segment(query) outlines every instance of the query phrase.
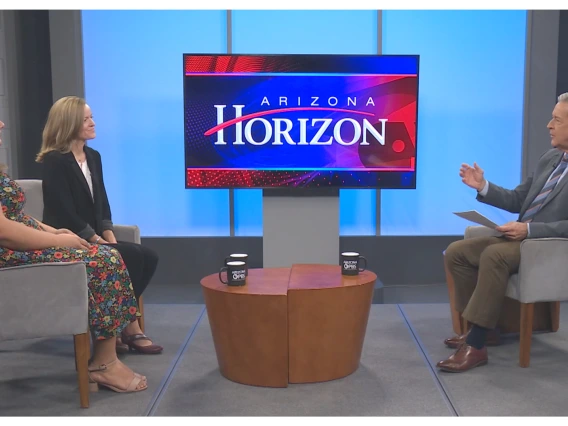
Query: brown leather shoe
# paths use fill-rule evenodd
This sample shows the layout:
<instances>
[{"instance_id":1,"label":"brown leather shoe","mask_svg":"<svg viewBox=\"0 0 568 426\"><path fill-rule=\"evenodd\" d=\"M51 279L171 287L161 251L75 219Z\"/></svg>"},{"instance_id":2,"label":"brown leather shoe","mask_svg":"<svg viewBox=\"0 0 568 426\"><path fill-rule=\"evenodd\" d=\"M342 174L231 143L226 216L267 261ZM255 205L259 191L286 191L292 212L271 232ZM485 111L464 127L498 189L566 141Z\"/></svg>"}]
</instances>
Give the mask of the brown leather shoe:
<instances>
[{"instance_id":1,"label":"brown leather shoe","mask_svg":"<svg viewBox=\"0 0 568 426\"><path fill-rule=\"evenodd\" d=\"M465 341L467 336L467 332L466 334L463 334L451 337L444 340L444 344L450 348L455 349L459 348Z\"/></svg>"},{"instance_id":2,"label":"brown leather shoe","mask_svg":"<svg viewBox=\"0 0 568 426\"><path fill-rule=\"evenodd\" d=\"M444 340L444 344L450 348L455 349L459 348L463 344L465 343L467 337L467 333L461 335L455 336ZM488 331L486 341L486 346L496 346L500 344L500 333L498 330L494 329Z\"/></svg>"},{"instance_id":3,"label":"brown leather shoe","mask_svg":"<svg viewBox=\"0 0 568 426\"><path fill-rule=\"evenodd\" d=\"M122 342L128 346L129 350L137 352L141 354L159 354L163 352L163 347L159 345L153 344L152 340L144 334L140 334L128 335L123 331L121 336L122 338ZM150 342L152 344L146 345L142 345L135 343L140 340L145 340Z\"/></svg>"},{"instance_id":4,"label":"brown leather shoe","mask_svg":"<svg viewBox=\"0 0 568 426\"><path fill-rule=\"evenodd\" d=\"M437 367L443 371L460 373L467 371L473 368L487 364L488 360L487 349L485 346L481 349L477 349L472 346L463 343L456 352L446 359L437 363Z\"/></svg>"}]
</instances>

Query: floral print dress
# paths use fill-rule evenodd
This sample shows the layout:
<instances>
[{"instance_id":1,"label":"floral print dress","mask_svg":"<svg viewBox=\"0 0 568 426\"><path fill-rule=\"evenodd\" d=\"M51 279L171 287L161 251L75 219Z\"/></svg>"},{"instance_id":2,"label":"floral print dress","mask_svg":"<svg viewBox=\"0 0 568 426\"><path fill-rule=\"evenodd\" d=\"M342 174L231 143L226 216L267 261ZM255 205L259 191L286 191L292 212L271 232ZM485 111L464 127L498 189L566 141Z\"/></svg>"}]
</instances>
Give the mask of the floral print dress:
<instances>
[{"instance_id":1,"label":"floral print dress","mask_svg":"<svg viewBox=\"0 0 568 426\"><path fill-rule=\"evenodd\" d=\"M88 279L89 313L90 328L96 339L100 340L105 339L118 335L123 329L139 315L129 275L125 265L118 251L110 246L93 244L90 249L60 248L52 248L22 252L0 247L0 268L40 263L59 262L75 262L80 261L85 263ZM8 219L22 223L27 226L43 231L37 222L31 217L24 214L25 195L19 186L4 173L0 172L0 203L3 213Z\"/></svg>"}]
</instances>

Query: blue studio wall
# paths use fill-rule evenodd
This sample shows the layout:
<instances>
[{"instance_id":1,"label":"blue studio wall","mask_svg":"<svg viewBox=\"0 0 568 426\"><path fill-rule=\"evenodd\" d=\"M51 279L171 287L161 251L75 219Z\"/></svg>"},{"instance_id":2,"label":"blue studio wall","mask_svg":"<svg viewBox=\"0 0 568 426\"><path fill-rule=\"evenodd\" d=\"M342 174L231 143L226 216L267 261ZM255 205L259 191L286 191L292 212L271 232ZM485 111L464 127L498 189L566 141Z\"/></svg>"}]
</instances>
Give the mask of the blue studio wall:
<instances>
[{"instance_id":1,"label":"blue studio wall","mask_svg":"<svg viewBox=\"0 0 568 426\"><path fill-rule=\"evenodd\" d=\"M84 11L82 14L86 100L92 109L97 128L97 138L89 144L102 154L105 181L115 223L137 223L143 236L218 236L229 235L229 190L209 190L189 191L184 188L183 85L182 52L211 53L226 53L226 11Z\"/></svg>"},{"instance_id":2,"label":"blue studio wall","mask_svg":"<svg viewBox=\"0 0 568 426\"><path fill-rule=\"evenodd\" d=\"M381 190L380 229L376 229L376 190L340 190L340 235L460 235L467 223L450 213L458 210L477 209L499 222L513 217L475 202L473 191L461 184L458 174L460 163L477 161L492 181L512 188L520 179L526 15L525 11L383 11L380 26L377 11L232 11L232 53L312 53L373 54L378 53L421 54L417 163L418 177L416 190ZM225 236L230 235L229 190L186 190L184 184L182 53L227 53L227 17L225 11L84 11L82 15L86 96L97 122L97 139L89 143L103 155L105 180L116 223L138 223L143 236ZM234 190L234 223L236 236L262 236L262 190ZM383 46L377 46L380 34Z\"/></svg>"},{"instance_id":3,"label":"blue studio wall","mask_svg":"<svg viewBox=\"0 0 568 426\"><path fill-rule=\"evenodd\" d=\"M381 190L381 235L449 235L462 234L467 223L451 212L475 209L494 219L497 223L515 220L516 216L475 201L475 191L465 186L458 175L461 162L471 164L475 161L484 169L489 180L509 188L517 185L521 178L522 133L526 16L526 11L384 11L383 16L383 53L417 53L421 54L419 85L417 153L417 191Z\"/></svg>"}]
</instances>

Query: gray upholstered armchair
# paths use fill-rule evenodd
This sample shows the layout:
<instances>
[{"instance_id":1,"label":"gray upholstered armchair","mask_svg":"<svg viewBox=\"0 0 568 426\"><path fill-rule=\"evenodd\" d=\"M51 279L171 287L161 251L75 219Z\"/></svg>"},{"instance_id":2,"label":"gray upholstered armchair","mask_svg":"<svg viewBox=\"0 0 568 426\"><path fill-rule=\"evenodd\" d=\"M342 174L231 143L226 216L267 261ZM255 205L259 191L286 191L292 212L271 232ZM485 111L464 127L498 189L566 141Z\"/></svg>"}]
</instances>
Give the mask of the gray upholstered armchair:
<instances>
[{"instance_id":1,"label":"gray upholstered armchair","mask_svg":"<svg viewBox=\"0 0 568 426\"><path fill-rule=\"evenodd\" d=\"M87 277L85 265L79 262L66 263L39 264L0 269L0 341L9 340L16 340L67 335L74 335L76 367L78 377L81 408L89 408L88 361L90 354L90 346L88 330L88 308Z\"/></svg>"},{"instance_id":2,"label":"gray upholstered armchair","mask_svg":"<svg viewBox=\"0 0 568 426\"><path fill-rule=\"evenodd\" d=\"M508 283L506 296L521 303L520 334L520 344L519 363L521 367L528 367L530 363L530 350L533 326L534 306L535 302L555 302L552 311L555 318L552 319L552 330L557 331L559 319L559 302L568 300L568 239L558 238L525 239L521 244L521 261L518 273L511 276ZM465 232L465 238L470 238L482 236L499 235L495 230L481 226L468 226Z\"/></svg>"}]
</instances>

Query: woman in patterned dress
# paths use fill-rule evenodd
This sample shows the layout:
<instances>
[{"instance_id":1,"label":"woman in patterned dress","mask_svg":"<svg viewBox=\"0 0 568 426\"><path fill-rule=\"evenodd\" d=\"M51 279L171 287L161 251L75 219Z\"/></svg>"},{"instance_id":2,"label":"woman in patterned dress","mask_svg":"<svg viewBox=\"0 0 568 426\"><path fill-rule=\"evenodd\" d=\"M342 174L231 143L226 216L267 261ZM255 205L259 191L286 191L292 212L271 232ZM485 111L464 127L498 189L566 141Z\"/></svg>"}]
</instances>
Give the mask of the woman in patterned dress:
<instances>
[{"instance_id":1,"label":"woman in patterned dress","mask_svg":"<svg viewBox=\"0 0 568 426\"><path fill-rule=\"evenodd\" d=\"M89 314L89 326L94 339L94 352L89 364L89 377L92 389L100 385L118 392L135 392L147 389L146 377L135 373L118 359L116 353L116 338L126 326L137 319L138 311L129 275L120 254L113 248L103 245L92 245L68 230L49 227L24 214L25 195L21 189L5 172L6 167L0 164L0 205L2 212L0 216L0 268L38 263L81 261L85 263L88 278ZM0 144L4 123L0 121Z\"/></svg>"}]
</instances>

